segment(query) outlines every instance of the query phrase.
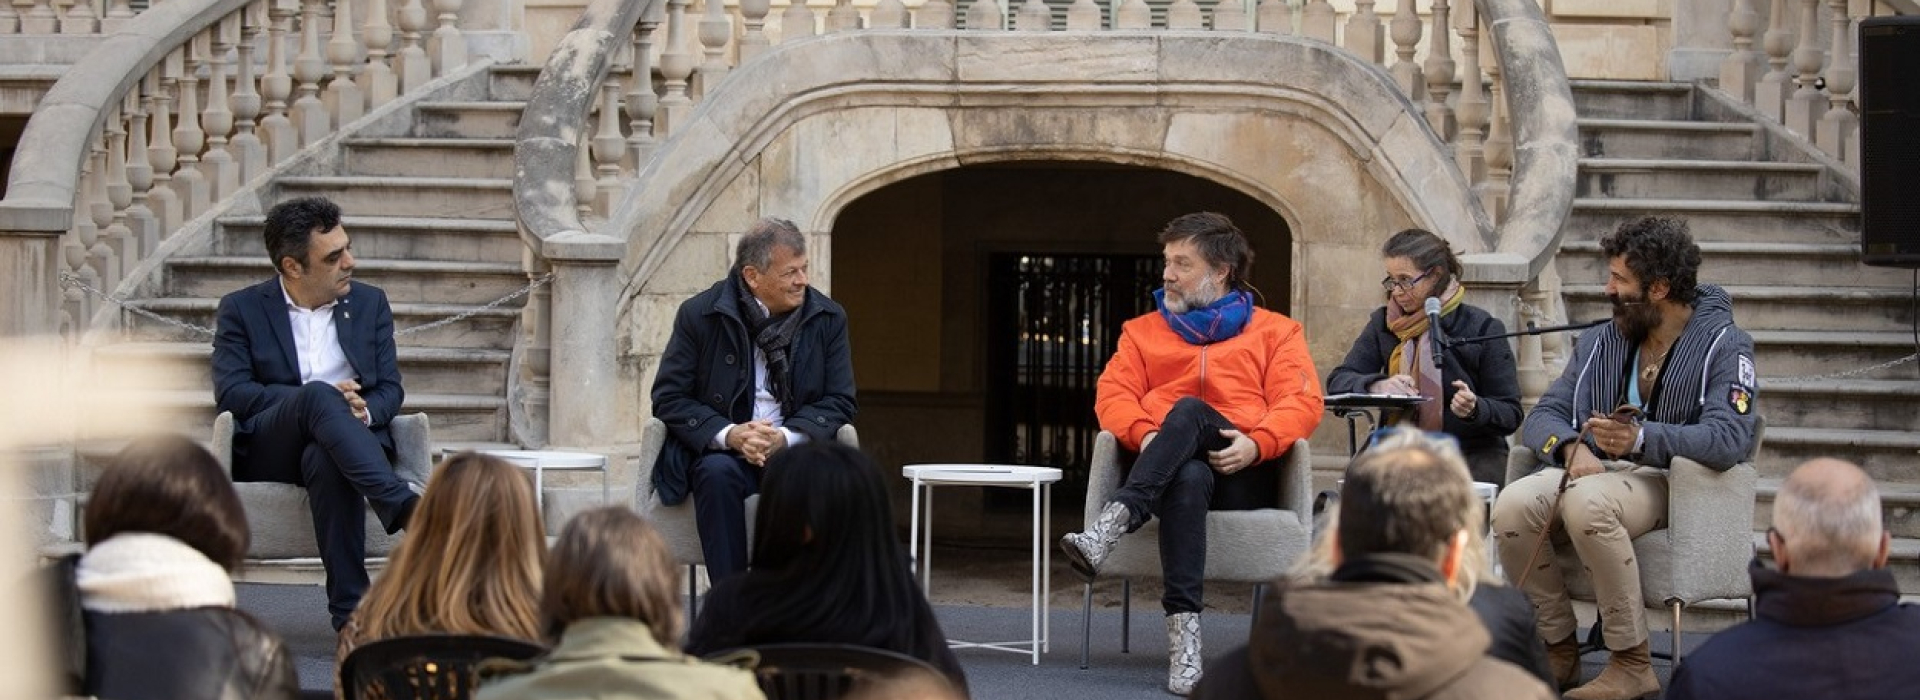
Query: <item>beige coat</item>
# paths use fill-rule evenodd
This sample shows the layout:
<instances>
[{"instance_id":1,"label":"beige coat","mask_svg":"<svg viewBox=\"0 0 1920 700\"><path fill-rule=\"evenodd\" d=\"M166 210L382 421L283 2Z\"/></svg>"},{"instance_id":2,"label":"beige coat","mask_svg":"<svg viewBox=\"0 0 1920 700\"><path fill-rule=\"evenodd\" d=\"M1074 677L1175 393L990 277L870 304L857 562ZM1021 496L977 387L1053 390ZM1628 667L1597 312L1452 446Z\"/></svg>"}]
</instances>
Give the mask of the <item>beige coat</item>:
<instances>
[{"instance_id":1,"label":"beige coat","mask_svg":"<svg viewBox=\"0 0 1920 700\"><path fill-rule=\"evenodd\" d=\"M559 644L546 656L524 664L491 663L483 669L482 685L475 700L576 700L584 697L637 700L765 700L752 674L742 669L708 663L660 645L642 622L628 618L603 618L577 620L566 629Z\"/></svg>"}]
</instances>

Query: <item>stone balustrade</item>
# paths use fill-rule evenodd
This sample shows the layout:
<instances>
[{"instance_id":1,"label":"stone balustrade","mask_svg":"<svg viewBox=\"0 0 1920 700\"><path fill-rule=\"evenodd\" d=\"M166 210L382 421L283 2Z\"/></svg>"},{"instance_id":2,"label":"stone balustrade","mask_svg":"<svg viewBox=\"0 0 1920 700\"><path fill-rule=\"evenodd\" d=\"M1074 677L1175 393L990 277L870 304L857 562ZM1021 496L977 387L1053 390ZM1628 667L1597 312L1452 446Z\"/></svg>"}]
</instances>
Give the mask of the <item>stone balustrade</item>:
<instances>
[{"instance_id":1,"label":"stone balustrade","mask_svg":"<svg viewBox=\"0 0 1920 700\"><path fill-rule=\"evenodd\" d=\"M1735 0L1726 22L1734 49L1721 61L1719 88L1754 109L1763 117L1806 139L1857 177L1860 166L1857 39L1860 21L1866 17L1919 12L1914 3L1870 0Z\"/></svg>"},{"instance_id":2,"label":"stone balustrade","mask_svg":"<svg viewBox=\"0 0 1920 700\"><path fill-rule=\"evenodd\" d=\"M58 279L70 277L98 290L112 291L171 234L293 155L399 96L466 64L464 43L454 22L461 0L432 0L439 27L431 24L421 0L341 2L330 0L167 0L136 16L120 17L128 3L116 0L100 15L126 21L55 85L26 127L0 210L0 265L19 275L15 290L26 294L0 308L0 334L71 333L86 326L97 310L97 299L68 284L62 292ZM16 21L0 13L0 27L45 29L28 18L79 17L90 6L81 2L56 15L51 0L39 0ZM356 4L368 15L356 20Z\"/></svg>"},{"instance_id":3,"label":"stone balustrade","mask_svg":"<svg viewBox=\"0 0 1920 700\"><path fill-rule=\"evenodd\" d=\"M152 3L141 3L141 9L136 9L132 0L0 0L0 35L58 35L77 36L111 34L119 30Z\"/></svg>"}]
</instances>

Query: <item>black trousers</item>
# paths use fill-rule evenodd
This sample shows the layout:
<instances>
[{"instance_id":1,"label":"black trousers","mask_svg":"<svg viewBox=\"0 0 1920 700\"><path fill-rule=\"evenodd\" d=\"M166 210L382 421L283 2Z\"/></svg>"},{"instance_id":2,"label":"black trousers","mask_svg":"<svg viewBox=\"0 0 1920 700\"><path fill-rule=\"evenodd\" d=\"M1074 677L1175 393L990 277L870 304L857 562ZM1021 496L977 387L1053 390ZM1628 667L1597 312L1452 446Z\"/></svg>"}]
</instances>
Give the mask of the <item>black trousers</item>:
<instances>
[{"instance_id":1,"label":"black trousers","mask_svg":"<svg viewBox=\"0 0 1920 700\"><path fill-rule=\"evenodd\" d=\"M737 454L730 452L708 452L701 455L691 468L690 481L697 528L710 581L717 582L748 567L748 549L744 499L758 493L762 468L751 465Z\"/></svg>"},{"instance_id":2,"label":"black trousers","mask_svg":"<svg viewBox=\"0 0 1920 700\"><path fill-rule=\"evenodd\" d=\"M305 384L294 395L253 417L250 432L235 444L235 480L288 483L305 486L326 579L329 612L336 630L344 626L369 585L365 565L365 508L370 505L390 534L403 525L397 521L406 503L415 497L396 473L380 435L357 419L338 388L318 381Z\"/></svg>"},{"instance_id":3,"label":"black trousers","mask_svg":"<svg viewBox=\"0 0 1920 700\"><path fill-rule=\"evenodd\" d=\"M1136 530L1155 516L1161 520L1159 543L1165 586L1163 608L1167 614L1202 611L1203 581L1206 557L1206 515L1211 510L1246 510L1278 506L1279 471L1277 459L1256 464L1229 475L1218 475L1207 462L1205 453L1225 448L1232 441L1220 435L1219 430L1235 428L1219 412L1201 400L1191 397L1179 400L1163 421L1158 434L1134 461L1113 500L1126 506L1130 514L1129 531Z\"/></svg>"}]
</instances>

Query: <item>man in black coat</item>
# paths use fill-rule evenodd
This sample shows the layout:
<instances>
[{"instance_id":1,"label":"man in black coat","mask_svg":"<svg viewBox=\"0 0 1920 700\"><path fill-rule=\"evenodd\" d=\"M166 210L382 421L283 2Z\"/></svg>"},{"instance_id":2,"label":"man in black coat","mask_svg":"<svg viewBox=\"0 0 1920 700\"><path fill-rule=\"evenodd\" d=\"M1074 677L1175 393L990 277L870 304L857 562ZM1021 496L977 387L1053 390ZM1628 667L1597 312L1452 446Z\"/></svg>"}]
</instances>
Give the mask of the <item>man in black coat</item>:
<instances>
[{"instance_id":1,"label":"man in black coat","mask_svg":"<svg viewBox=\"0 0 1920 700\"><path fill-rule=\"evenodd\" d=\"M1912 662L1920 644L1920 606L1901 604L1896 578L1886 569L1891 539L1882 524L1882 506L1872 480L1857 466L1834 459L1815 459L1795 469L1783 483L1773 505L1773 527L1767 533L1777 571L1755 561L1750 569L1757 601L1754 619L1714 635L1674 671L1668 700L1709 700L1719 698L1847 698L1855 700L1888 700L1920 694L1920 666Z\"/></svg>"},{"instance_id":2,"label":"man in black coat","mask_svg":"<svg viewBox=\"0 0 1920 700\"><path fill-rule=\"evenodd\" d=\"M739 241L730 275L681 305L652 390L653 414L665 423L673 439L661 450L653 483L664 503L674 506L692 494L706 567L715 581L747 567L745 499L758 491L760 471L774 452L810 440L831 440L853 417L856 406L845 310L809 285L805 238L790 221L770 218L757 222Z\"/></svg>"}]
</instances>

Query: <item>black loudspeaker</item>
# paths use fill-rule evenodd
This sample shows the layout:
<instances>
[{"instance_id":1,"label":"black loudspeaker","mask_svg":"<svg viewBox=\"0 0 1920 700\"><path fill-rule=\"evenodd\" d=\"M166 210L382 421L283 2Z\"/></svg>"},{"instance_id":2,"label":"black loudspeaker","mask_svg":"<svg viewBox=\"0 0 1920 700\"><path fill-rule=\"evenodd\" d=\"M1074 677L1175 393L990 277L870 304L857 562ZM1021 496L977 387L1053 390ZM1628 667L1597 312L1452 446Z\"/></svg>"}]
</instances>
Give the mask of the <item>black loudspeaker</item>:
<instances>
[{"instance_id":1,"label":"black loudspeaker","mask_svg":"<svg viewBox=\"0 0 1920 700\"><path fill-rule=\"evenodd\" d=\"M1920 16L1890 16L1863 19L1859 32L1859 84L1861 173L1861 239L1863 262L1868 265L1920 269L1920 169L1920 89L1916 89L1915 77L1920 76Z\"/></svg>"}]
</instances>

